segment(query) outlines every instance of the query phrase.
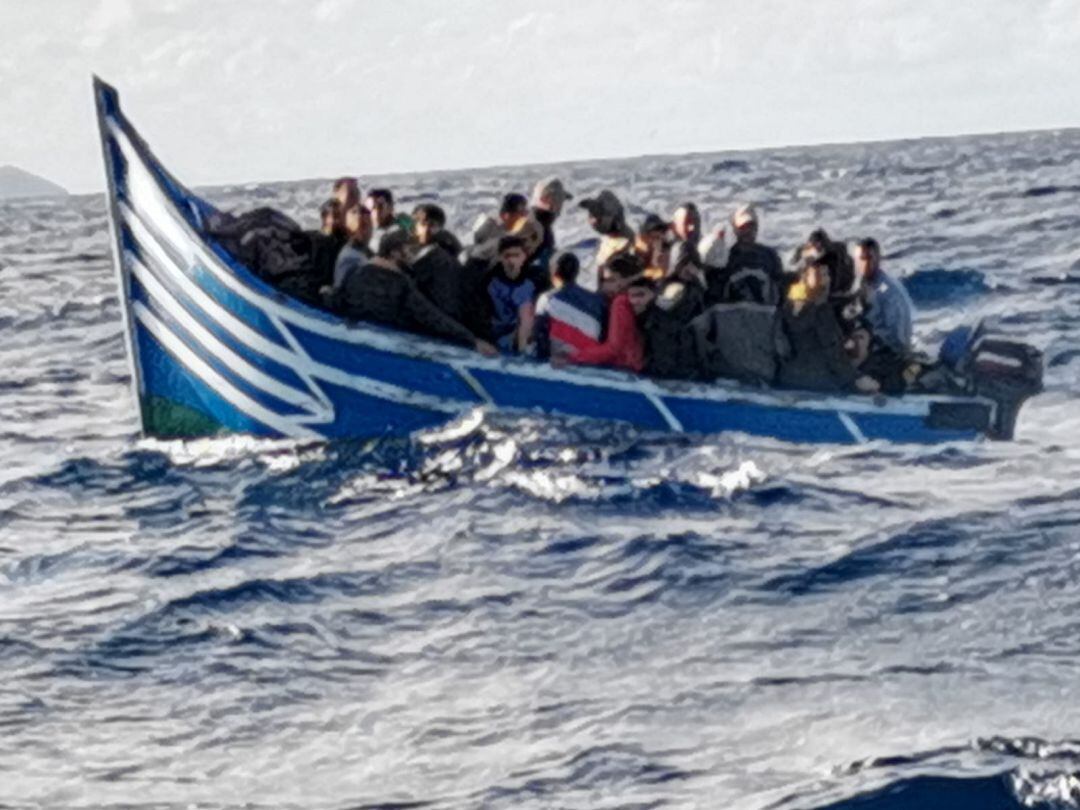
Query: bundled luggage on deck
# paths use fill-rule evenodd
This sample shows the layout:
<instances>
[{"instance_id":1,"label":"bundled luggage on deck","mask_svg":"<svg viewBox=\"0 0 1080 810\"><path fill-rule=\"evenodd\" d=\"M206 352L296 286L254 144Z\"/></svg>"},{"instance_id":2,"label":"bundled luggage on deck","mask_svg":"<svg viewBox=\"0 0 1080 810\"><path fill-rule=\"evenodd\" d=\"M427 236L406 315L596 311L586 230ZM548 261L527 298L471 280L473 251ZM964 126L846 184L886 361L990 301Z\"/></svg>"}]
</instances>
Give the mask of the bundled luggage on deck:
<instances>
[{"instance_id":1,"label":"bundled luggage on deck","mask_svg":"<svg viewBox=\"0 0 1080 810\"><path fill-rule=\"evenodd\" d=\"M788 354L788 343L783 331L780 311L774 306L751 303L715 304L692 322L691 327L694 338L699 369L703 378L711 380L727 378L760 385L771 385L777 376L779 359Z\"/></svg>"},{"instance_id":2,"label":"bundled luggage on deck","mask_svg":"<svg viewBox=\"0 0 1080 810\"><path fill-rule=\"evenodd\" d=\"M263 207L238 215L216 211L207 218L206 233L258 275L283 291L309 303L319 302L318 289L322 281L313 274L315 243L311 234L284 213L268 207Z\"/></svg>"}]
</instances>

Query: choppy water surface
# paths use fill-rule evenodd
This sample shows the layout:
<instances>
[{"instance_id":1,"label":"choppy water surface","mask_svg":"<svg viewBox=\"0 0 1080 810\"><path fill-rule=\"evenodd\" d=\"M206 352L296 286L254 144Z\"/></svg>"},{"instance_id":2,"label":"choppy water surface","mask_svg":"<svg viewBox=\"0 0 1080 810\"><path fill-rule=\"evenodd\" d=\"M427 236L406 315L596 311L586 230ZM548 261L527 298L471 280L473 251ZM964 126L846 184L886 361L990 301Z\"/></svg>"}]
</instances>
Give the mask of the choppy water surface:
<instances>
[{"instance_id":1,"label":"choppy water surface","mask_svg":"<svg viewBox=\"0 0 1080 810\"><path fill-rule=\"evenodd\" d=\"M226 439L172 444L137 439L101 197L0 206L0 804L6 806L571 808L1080 807L1080 412L1080 132L575 164L557 168L578 196L608 185L624 190L635 217L694 198L714 221L745 197L763 205L765 238L787 251L816 223L843 237L877 235L921 308L916 329L930 347L951 326L985 316L1047 351L1047 392L1023 412L1017 443L936 447L805 448L746 438L657 438L616 426L470 416L448 429L405 441L328 445ZM459 230L507 190L526 189L542 168L386 178L408 206L428 195L449 209ZM323 182L213 189L206 195L226 208L272 203L312 223ZM563 245L590 239L577 210L558 223Z\"/></svg>"}]
</instances>

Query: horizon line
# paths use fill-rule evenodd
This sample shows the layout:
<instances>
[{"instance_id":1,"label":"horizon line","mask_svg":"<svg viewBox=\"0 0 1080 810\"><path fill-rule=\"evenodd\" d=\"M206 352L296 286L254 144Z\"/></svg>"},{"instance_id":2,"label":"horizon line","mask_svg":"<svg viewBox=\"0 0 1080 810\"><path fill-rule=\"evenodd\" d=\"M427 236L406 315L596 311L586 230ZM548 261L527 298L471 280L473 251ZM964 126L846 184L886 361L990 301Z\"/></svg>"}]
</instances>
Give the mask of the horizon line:
<instances>
[{"instance_id":1,"label":"horizon line","mask_svg":"<svg viewBox=\"0 0 1080 810\"><path fill-rule=\"evenodd\" d=\"M999 137L1015 135L1061 134L1080 131L1080 124L988 131L973 131L945 134L908 135L846 140L830 140L814 142L787 142L745 147L737 146L712 149L696 148L685 151L666 151L608 156L597 156L517 163L474 164L454 167L366 171L355 175L359 180L364 177L405 176L510 169L533 169L589 163L605 163L656 158L694 157L738 153L751 153L797 149L817 149L833 147L874 146L922 141L945 141L966 138ZM255 184L263 185L328 180L348 174L336 174L331 176L280 177L272 179L227 180L195 183L190 188L217 189ZM69 196L91 196L105 192L104 182L101 189L90 191L68 191ZM34 175L49 182L57 183L41 175ZM3 164L17 168L22 168L14 164Z\"/></svg>"}]
</instances>

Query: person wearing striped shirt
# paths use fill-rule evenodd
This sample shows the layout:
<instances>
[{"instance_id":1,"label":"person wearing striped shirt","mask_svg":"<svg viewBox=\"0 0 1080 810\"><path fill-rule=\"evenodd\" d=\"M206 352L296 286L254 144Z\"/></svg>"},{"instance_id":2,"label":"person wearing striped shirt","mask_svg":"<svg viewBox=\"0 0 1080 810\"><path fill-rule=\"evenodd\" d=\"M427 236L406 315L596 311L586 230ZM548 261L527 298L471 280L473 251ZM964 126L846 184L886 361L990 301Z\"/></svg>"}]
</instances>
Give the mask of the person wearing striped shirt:
<instances>
[{"instance_id":1,"label":"person wearing striped shirt","mask_svg":"<svg viewBox=\"0 0 1080 810\"><path fill-rule=\"evenodd\" d=\"M563 252L553 261L551 276L554 288L539 297L536 308L537 318L535 333L536 356L541 359L560 359L568 357L584 347L599 342L602 335L606 307L603 297L576 284L581 265L576 255L570 252Z\"/></svg>"}]
</instances>

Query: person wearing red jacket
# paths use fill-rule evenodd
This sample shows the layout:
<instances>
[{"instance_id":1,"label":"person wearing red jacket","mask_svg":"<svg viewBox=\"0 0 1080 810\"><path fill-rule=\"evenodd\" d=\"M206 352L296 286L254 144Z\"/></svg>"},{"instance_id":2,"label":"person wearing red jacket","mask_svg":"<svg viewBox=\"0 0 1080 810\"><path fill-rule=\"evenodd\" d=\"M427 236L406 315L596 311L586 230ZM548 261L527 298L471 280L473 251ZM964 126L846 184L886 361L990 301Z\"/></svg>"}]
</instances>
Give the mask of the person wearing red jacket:
<instances>
[{"instance_id":1,"label":"person wearing red jacket","mask_svg":"<svg viewBox=\"0 0 1080 810\"><path fill-rule=\"evenodd\" d=\"M570 364L601 366L640 373L645 365L644 340L637 323L636 316L627 291L631 284L643 275L644 269L639 259L633 254L622 254L610 260L605 270L605 276L601 283L601 290L610 302L605 339L601 342L593 341L581 347L567 358Z\"/></svg>"}]
</instances>

